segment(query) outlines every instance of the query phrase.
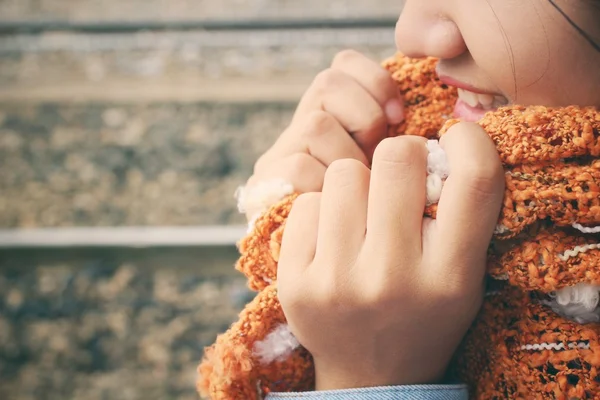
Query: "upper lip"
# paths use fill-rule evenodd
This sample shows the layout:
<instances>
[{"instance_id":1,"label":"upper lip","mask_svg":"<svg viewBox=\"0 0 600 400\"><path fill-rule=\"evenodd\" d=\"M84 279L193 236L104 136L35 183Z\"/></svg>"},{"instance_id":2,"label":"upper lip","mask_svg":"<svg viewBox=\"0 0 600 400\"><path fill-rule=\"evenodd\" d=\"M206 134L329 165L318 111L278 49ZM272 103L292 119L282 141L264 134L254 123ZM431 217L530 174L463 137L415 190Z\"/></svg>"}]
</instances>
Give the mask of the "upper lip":
<instances>
[{"instance_id":1,"label":"upper lip","mask_svg":"<svg viewBox=\"0 0 600 400\"><path fill-rule=\"evenodd\" d=\"M459 81L451 77L443 75L440 75L439 78L441 82L447 85L479 94L487 94L497 96L498 94L478 88L469 84Z\"/></svg>"}]
</instances>

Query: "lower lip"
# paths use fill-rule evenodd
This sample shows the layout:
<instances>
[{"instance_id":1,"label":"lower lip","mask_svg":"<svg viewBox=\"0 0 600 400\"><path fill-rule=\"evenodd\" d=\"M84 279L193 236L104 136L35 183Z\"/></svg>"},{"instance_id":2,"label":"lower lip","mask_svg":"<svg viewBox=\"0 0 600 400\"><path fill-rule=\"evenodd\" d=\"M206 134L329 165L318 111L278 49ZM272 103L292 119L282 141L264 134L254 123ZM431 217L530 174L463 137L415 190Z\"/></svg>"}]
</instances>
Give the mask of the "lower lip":
<instances>
[{"instance_id":1,"label":"lower lip","mask_svg":"<svg viewBox=\"0 0 600 400\"><path fill-rule=\"evenodd\" d=\"M480 108L476 108L472 107L460 99L458 99L455 106L454 111L454 117L459 119L465 122L477 122L482 119L484 115L488 112L494 110L485 110Z\"/></svg>"}]
</instances>

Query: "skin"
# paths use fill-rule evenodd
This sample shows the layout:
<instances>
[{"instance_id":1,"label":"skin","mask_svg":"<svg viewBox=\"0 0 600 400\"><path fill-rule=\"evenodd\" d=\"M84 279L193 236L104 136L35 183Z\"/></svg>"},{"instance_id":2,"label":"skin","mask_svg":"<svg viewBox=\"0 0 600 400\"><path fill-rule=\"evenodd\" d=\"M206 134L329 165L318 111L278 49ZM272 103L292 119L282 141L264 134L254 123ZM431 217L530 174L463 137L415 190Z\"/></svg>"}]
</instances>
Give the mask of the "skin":
<instances>
[{"instance_id":1,"label":"skin","mask_svg":"<svg viewBox=\"0 0 600 400\"><path fill-rule=\"evenodd\" d=\"M443 188L436 221L423 219L427 151L424 139L413 137L386 138L387 127L403 119L402 106L393 82L379 64L354 51L343 51L334 58L331 67L318 75L301 100L290 125L271 148L259 159L247 186L272 178L284 178L303 194L297 199L286 225L278 268L279 298L293 333L314 356L318 390L387 385L438 382L443 376L451 356L473 320L482 302L486 252L499 213L504 187L504 173L493 143L477 124L457 123L441 141L453 171ZM396 27L397 49L411 57L434 56L440 58L440 73L489 93L505 96L510 103L562 106L570 104L600 106L600 55L544 0L407 0ZM561 7L593 37L600 38L599 11L590 2L559 0Z\"/></svg>"},{"instance_id":2,"label":"skin","mask_svg":"<svg viewBox=\"0 0 600 400\"><path fill-rule=\"evenodd\" d=\"M416 1L405 1L405 6L396 26L396 43L399 50L410 57L432 56L441 58L439 72L488 92L504 95L512 104L558 106L577 105L584 106L591 105L600 106L600 54L545 0L438 0ZM593 38L600 44L600 2L593 0L558 0L557 4Z\"/></svg>"}]
</instances>

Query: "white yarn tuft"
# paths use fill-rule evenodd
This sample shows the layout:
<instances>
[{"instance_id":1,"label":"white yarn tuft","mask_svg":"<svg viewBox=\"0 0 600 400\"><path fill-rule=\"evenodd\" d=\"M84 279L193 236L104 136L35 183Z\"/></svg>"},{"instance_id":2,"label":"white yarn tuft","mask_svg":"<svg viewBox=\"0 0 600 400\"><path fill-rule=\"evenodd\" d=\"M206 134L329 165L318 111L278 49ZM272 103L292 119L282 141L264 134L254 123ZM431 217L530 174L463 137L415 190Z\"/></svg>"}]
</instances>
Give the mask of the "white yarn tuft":
<instances>
[{"instance_id":1,"label":"white yarn tuft","mask_svg":"<svg viewBox=\"0 0 600 400\"><path fill-rule=\"evenodd\" d=\"M574 286L561 289L551 295L551 300L544 300L542 303L552 308L553 311L562 316L569 319L582 324L594 322L600 322L600 309L598 305L600 301L600 285L594 285L585 283L581 283Z\"/></svg>"},{"instance_id":2,"label":"white yarn tuft","mask_svg":"<svg viewBox=\"0 0 600 400\"><path fill-rule=\"evenodd\" d=\"M267 335L264 340L255 343L254 348L254 353L262 363L268 364L274 361L281 361L288 357L300 344L291 331L288 324L281 324L272 332Z\"/></svg>"},{"instance_id":3,"label":"white yarn tuft","mask_svg":"<svg viewBox=\"0 0 600 400\"><path fill-rule=\"evenodd\" d=\"M426 183L427 205L436 204L440 199L443 186L443 182L441 177L436 174L431 174L427 176Z\"/></svg>"},{"instance_id":4,"label":"white yarn tuft","mask_svg":"<svg viewBox=\"0 0 600 400\"><path fill-rule=\"evenodd\" d=\"M426 182L427 186L427 206L438 202L441 196L443 186L443 182L449 175L449 165L445 151L442 149L437 140L429 140L427 143L427 148L429 152L427 160L427 174L428 174Z\"/></svg>"},{"instance_id":5,"label":"white yarn tuft","mask_svg":"<svg viewBox=\"0 0 600 400\"><path fill-rule=\"evenodd\" d=\"M249 224L249 232L253 227L254 223L257 218L271 206L294 192L293 186L284 180L280 179L275 179L258 183L250 188L242 186L237 189L235 193L239 213L246 213L250 219Z\"/></svg>"},{"instance_id":6,"label":"white yarn tuft","mask_svg":"<svg viewBox=\"0 0 600 400\"><path fill-rule=\"evenodd\" d=\"M586 227L578 223L574 223L572 226L576 229L584 233L588 233L592 234L596 233L600 233L600 226L592 227Z\"/></svg>"},{"instance_id":7,"label":"white yarn tuft","mask_svg":"<svg viewBox=\"0 0 600 400\"><path fill-rule=\"evenodd\" d=\"M519 348L522 350L526 350L530 351L532 350L536 351L547 350L556 350L556 351L565 349L565 344L561 342L562 343L550 343L528 344L524 345ZM567 349L589 349L590 347L589 342L572 342L567 344Z\"/></svg>"},{"instance_id":8,"label":"white yarn tuft","mask_svg":"<svg viewBox=\"0 0 600 400\"><path fill-rule=\"evenodd\" d=\"M427 160L427 172L430 174L436 174L440 176L440 178L444 179L448 177L450 172L449 169L449 165L445 151L444 151L437 140L428 140L427 144L427 148L429 152Z\"/></svg>"}]
</instances>

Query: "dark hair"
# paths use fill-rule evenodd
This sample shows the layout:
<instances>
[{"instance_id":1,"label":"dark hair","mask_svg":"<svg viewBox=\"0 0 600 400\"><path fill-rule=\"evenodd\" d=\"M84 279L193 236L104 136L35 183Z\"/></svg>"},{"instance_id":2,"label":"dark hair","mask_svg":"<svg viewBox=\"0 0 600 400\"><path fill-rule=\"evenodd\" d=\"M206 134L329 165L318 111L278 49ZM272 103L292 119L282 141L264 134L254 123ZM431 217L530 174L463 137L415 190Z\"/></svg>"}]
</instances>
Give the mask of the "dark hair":
<instances>
[{"instance_id":1,"label":"dark hair","mask_svg":"<svg viewBox=\"0 0 600 400\"><path fill-rule=\"evenodd\" d=\"M547 0L566 20L570 24L595 50L600 52L600 45L586 32L575 23L572 18L567 15L564 11L556 2L556 0Z\"/></svg>"}]
</instances>

